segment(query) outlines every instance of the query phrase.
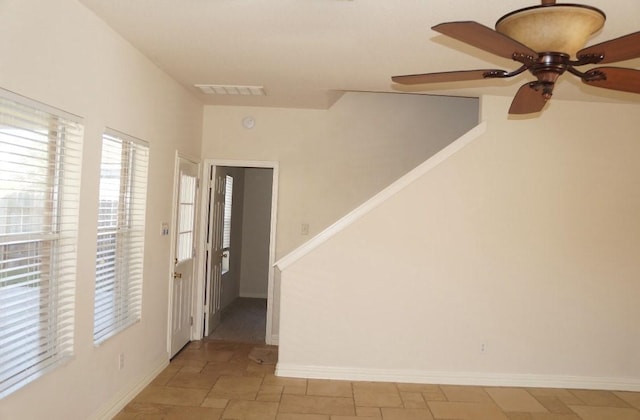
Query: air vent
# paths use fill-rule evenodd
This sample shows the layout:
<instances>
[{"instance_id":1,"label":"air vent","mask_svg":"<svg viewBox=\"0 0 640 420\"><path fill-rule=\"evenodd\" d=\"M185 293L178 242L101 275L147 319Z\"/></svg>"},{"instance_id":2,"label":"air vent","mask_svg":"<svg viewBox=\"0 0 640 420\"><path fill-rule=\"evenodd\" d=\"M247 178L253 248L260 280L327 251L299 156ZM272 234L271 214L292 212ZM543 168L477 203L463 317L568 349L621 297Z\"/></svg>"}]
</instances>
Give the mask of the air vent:
<instances>
[{"instance_id":1,"label":"air vent","mask_svg":"<svg viewBox=\"0 0 640 420\"><path fill-rule=\"evenodd\" d=\"M204 94L213 95L234 95L257 96L265 96L266 94L264 88L261 86L253 86L231 85L206 85L198 84L194 86L200 89Z\"/></svg>"}]
</instances>

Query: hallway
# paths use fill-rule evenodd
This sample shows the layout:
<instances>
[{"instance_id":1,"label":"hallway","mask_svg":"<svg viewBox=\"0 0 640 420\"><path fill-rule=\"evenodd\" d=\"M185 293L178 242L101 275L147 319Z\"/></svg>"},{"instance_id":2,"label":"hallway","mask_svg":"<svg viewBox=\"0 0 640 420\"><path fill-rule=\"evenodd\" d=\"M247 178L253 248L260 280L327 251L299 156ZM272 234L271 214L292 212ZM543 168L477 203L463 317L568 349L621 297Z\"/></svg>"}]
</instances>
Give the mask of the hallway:
<instances>
[{"instance_id":1,"label":"hallway","mask_svg":"<svg viewBox=\"0 0 640 420\"><path fill-rule=\"evenodd\" d=\"M229 341L239 343L256 343L265 344L265 338L267 299L239 297L231 303L228 307L224 309L221 315L221 324L204 340Z\"/></svg>"}]
</instances>

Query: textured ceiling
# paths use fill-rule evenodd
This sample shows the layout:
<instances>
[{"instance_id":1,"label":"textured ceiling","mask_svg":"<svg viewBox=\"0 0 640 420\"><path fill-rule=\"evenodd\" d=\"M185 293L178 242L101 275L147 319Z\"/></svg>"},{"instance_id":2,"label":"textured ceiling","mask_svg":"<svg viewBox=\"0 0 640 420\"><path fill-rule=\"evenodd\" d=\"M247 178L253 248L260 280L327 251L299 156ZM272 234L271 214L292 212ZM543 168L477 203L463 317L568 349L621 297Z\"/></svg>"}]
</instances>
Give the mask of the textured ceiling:
<instances>
[{"instance_id":1,"label":"textured ceiling","mask_svg":"<svg viewBox=\"0 0 640 420\"><path fill-rule=\"evenodd\" d=\"M343 91L398 92L389 80L392 75L485 68L515 69L519 64L489 54L438 34L429 28L436 24L449 21L474 20L492 28L500 16L513 10L538 4L527 0L177 0L80 0L158 66L209 104L319 108L328 108ZM600 8L607 14L606 26L589 41L589 45L640 30L640 0L588 0L586 4ZM433 85L425 93L444 95L477 96L484 94L513 96L518 87L533 76L527 73L513 79ZM621 93L585 86L573 76L565 73L555 91L553 98L594 101L628 101L640 103L640 95ZM195 88L195 84L219 84L264 86L267 96L205 96ZM618 64L640 69L640 59Z\"/></svg>"}]
</instances>

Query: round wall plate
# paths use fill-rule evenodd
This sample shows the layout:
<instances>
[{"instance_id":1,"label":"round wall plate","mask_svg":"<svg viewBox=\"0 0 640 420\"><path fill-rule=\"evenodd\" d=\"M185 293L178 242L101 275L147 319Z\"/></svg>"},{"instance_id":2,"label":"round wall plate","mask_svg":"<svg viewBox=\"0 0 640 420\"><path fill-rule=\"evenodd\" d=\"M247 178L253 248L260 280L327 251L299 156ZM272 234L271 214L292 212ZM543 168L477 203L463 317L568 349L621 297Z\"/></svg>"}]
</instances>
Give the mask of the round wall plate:
<instances>
[{"instance_id":1,"label":"round wall plate","mask_svg":"<svg viewBox=\"0 0 640 420\"><path fill-rule=\"evenodd\" d=\"M247 116L242 119L242 126L246 129L250 129L254 128L255 124L255 120L254 118L250 116Z\"/></svg>"}]
</instances>

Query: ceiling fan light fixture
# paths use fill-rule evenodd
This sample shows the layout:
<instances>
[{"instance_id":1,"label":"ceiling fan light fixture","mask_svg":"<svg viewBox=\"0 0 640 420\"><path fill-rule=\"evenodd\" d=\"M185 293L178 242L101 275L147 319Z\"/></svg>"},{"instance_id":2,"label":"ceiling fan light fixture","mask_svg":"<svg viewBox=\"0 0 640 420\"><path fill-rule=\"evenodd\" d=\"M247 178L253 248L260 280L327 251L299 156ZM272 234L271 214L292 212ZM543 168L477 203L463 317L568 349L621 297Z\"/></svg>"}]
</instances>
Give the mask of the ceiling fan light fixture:
<instances>
[{"instance_id":1,"label":"ceiling fan light fixture","mask_svg":"<svg viewBox=\"0 0 640 420\"><path fill-rule=\"evenodd\" d=\"M497 21L495 30L474 21L457 21L440 23L431 28L437 32L500 57L518 62L519 67L511 71L496 69L466 70L393 76L392 80L397 83L407 85L465 81L515 77L528 70L538 80L524 83L513 98L509 114L531 114L541 112L553 93L554 86L559 77L567 72L577 77L585 84L599 88L640 94L640 70L622 67L595 67L582 72L576 68L584 65L605 64L640 58L640 31L632 33L584 48L588 38L602 27L607 17L602 11L593 7L574 4L556 4L556 0L541 0L541 5L518 10L505 15Z\"/></svg>"},{"instance_id":2,"label":"ceiling fan light fixture","mask_svg":"<svg viewBox=\"0 0 640 420\"><path fill-rule=\"evenodd\" d=\"M605 15L601 10L589 6L570 4L551 4L520 9L505 15L496 22L496 31L501 33L517 41L538 52L562 52L574 57L579 50L583 48L590 36L602 28L606 19Z\"/></svg>"}]
</instances>

